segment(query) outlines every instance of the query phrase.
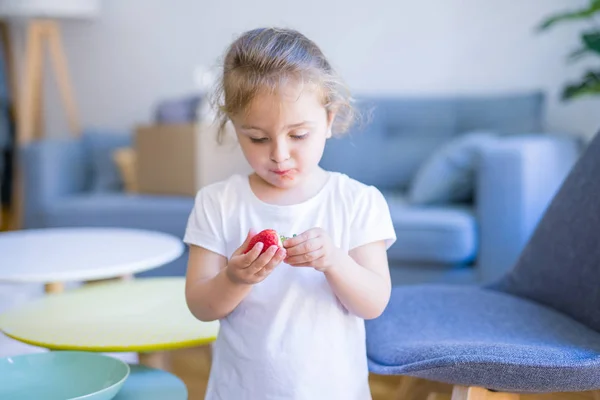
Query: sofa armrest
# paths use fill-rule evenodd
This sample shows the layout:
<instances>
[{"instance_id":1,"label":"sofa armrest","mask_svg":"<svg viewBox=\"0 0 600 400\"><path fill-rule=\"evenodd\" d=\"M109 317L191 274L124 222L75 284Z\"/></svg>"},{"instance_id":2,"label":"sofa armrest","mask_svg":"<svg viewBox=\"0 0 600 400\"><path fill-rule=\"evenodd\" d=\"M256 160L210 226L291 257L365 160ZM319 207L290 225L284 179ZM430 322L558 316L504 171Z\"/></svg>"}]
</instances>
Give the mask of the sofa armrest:
<instances>
[{"instance_id":1,"label":"sofa armrest","mask_svg":"<svg viewBox=\"0 0 600 400\"><path fill-rule=\"evenodd\" d=\"M63 197L78 193L84 192L87 188L89 177L89 171L85 155L84 147L80 139L44 139L25 145L20 151L20 164L23 177L25 207L24 208L24 227L43 227L42 215L45 207Z\"/></svg>"},{"instance_id":2,"label":"sofa armrest","mask_svg":"<svg viewBox=\"0 0 600 400\"><path fill-rule=\"evenodd\" d=\"M552 135L524 135L499 139L498 143L483 149L477 174L476 193L476 209L479 226L480 249L477 263L479 281L485 284L496 280L506 273L514 264L553 197L574 164L580 152L580 142L574 137Z\"/></svg>"}]
</instances>

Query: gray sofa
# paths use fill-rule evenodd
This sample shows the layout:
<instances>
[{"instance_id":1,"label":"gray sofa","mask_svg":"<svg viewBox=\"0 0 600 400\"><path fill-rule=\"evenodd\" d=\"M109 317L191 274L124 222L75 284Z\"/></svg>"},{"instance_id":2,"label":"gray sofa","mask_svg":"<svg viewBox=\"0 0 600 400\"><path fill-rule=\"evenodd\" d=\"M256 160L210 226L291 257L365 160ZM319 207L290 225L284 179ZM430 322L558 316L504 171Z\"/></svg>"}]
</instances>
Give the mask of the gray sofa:
<instances>
[{"instance_id":1,"label":"gray sofa","mask_svg":"<svg viewBox=\"0 0 600 400\"><path fill-rule=\"evenodd\" d=\"M348 135L328 142L322 162L323 168L343 172L365 183L377 186L385 195L391 211L398 239L389 252L394 283L439 282L466 283L490 281L501 275L512 264L531 233L549 201L577 158L581 143L574 137L544 133L542 128L544 97L540 92L501 96L440 98L359 97L359 108L369 117ZM30 228L64 226L116 226L158 230L182 237L193 202L192 197L140 195L123 193L118 174L109 154L115 147L131 145L131 134L87 131L82 139L59 139L38 141L24 148L22 160L26 190L25 227ZM425 164L436 164L436 156L439 164L453 170L447 176L459 174L470 195L455 199L422 202L414 201L416 178ZM181 275L185 273L186 253L170 265L141 275ZM476 131L492 134L493 140L482 141L478 146L461 144L460 139ZM442 174L420 185L442 185L449 182ZM456 159L462 163L457 170Z\"/></svg>"}]
</instances>

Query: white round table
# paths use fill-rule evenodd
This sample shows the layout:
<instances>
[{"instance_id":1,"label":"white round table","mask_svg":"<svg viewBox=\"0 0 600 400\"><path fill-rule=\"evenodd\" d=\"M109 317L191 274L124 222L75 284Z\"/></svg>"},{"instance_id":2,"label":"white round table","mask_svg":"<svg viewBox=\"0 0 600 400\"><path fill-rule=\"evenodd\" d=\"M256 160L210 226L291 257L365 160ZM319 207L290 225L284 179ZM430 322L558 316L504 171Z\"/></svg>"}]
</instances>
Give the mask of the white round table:
<instances>
[{"instance_id":1,"label":"white round table","mask_svg":"<svg viewBox=\"0 0 600 400\"><path fill-rule=\"evenodd\" d=\"M99 280L125 276L159 267L179 257L184 249L182 240L172 235L159 232L133 229L115 228L47 228L4 232L0 232L0 281L23 283L45 283L49 292L62 290L62 284L67 282Z\"/></svg>"}]
</instances>

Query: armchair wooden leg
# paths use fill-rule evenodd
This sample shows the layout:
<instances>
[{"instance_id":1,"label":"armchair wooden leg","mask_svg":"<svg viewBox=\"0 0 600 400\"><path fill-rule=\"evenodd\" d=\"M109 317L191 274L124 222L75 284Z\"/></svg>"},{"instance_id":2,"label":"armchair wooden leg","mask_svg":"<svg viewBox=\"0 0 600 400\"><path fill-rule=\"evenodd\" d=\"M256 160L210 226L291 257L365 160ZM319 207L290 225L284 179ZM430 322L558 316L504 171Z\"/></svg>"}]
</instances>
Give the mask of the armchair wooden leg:
<instances>
[{"instance_id":1,"label":"armchair wooden leg","mask_svg":"<svg viewBox=\"0 0 600 400\"><path fill-rule=\"evenodd\" d=\"M427 398L427 400L450 400L450 396L446 394L436 393L430 393Z\"/></svg>"},{"instance_id":2,"label":"armchair wooden leg","mask_svg":"<svg viewBox=\"0 0 600 400\"><path fill-rule=\"evenodd\" d=\"M451 400L519 400L520 396L517 394L508 393L492 392L484 388L476 387L454 386L452 394Z\"/></svg>"},{"instance_id":3,"label":"armchair wooden leg","mask_svg":"<svg viewBox=\"0 0 600 400\"><path fill-rule=\"evenodd\" d=\"M408 376L403 376L399 384L394 396L394 400L404 400L408 399L412 391L415 387L417 383L418 379L414 377Z\"/></svg>"}]
</instances>

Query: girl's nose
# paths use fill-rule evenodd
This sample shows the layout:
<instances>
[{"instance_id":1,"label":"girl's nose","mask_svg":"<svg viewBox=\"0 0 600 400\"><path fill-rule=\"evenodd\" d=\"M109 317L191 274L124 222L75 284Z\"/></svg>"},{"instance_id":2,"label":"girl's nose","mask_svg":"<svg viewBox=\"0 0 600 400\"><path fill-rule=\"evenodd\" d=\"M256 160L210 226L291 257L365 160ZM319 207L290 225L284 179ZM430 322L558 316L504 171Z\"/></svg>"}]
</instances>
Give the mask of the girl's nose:
<instances>
[{"instance_id":1,"label":"girl's nose","mask_svg":"<svg viewBox=\"0 0 600 400\"><path fill-rule=\"evenodd\" d=\"M290 158L289 149L288 145L285 139L279 139L273 142L273 146L271 152L271 160L277 163L281 163L285 161Z\"/></svg>"}]
</instances>

